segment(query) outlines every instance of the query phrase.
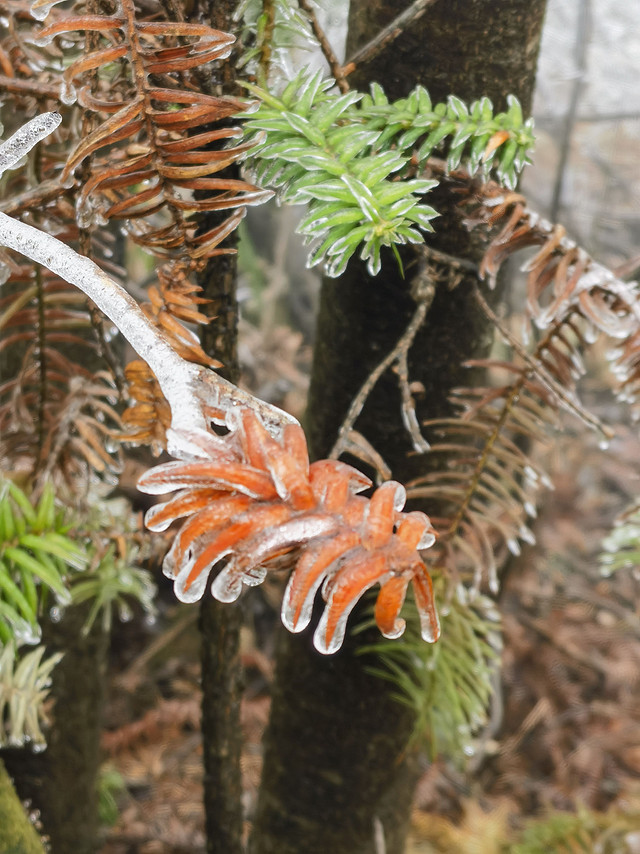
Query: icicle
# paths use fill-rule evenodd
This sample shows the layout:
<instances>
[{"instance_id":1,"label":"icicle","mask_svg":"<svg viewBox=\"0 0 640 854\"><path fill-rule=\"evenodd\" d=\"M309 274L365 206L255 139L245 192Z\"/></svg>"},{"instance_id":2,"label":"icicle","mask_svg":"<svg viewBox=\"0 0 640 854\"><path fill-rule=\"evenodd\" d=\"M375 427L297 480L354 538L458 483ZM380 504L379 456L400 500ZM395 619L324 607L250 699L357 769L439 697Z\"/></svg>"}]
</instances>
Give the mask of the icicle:
<instances>
[{"instance_id":1,"label":"icicle","mask_svg":"<svg viewBox=\"0 0 640 854\"><path fill-rule=\"evenodd\" d=\"M44 21L47 17L51 9L54 6L63 1L64 0L34 0L30 10L32 17L39 21Z\"/></svg>"}]
</instances>

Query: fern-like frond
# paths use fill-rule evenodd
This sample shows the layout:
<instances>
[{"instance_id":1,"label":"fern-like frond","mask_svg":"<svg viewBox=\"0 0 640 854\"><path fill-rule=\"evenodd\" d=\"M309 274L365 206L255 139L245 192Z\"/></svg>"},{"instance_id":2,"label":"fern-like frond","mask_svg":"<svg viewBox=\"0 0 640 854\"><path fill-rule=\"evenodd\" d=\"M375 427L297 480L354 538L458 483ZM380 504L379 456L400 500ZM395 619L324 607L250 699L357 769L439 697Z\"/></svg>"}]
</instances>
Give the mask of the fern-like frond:
<instances>
[{"instance_id":1,"label":"fern-like frond","mask_svg":"<svg viewBox=\"0 0 640 854\"><path fill-rule=\"evenodd\" d=\"M431 445L430 453L435 460L434 470L408 484L408 495L438 507L433 521L439 535L433 556L436 565L472 579L476 588L487 578L491 591L497 592L499 562L507 551L516 554L520 551L519 540L533 542L533 535L527 524L527 516L535 515L534 493L539 484L546 481L544 474L523 449L533 440L545 440L545 429L553 428L556 414L543 388L528 375L527 367L508 366L514 382L493 387L456 390L453 397L462 410L459 418L433 420L425 424Z\"/></svg>"},{"instance_id":2,"label":"fern-like frond","mask_svg":"<svg viewBox=\"0 0 640 854\"><path fill-rule=\"evenodd\" d=\"M489 702L495 687L493 680L499 669L502 645L499 613L492 599L458 586L447 594L443 578L434 582L435 595L440 603L442 637L436 645L425 645L421 638L417 614L408 607L407 630L401 639L393 643L383 642L363 647L361 653L376 653L380 664L369 668L372 673L392 683L397 689L397 700L412 708L416 717L414 736L418 741L428 737L431 756L442 755L461 758L473 754L473 737L486 722Z\"/></svg>"},{"instance_id":3,"label":"fern-like frond","mask_svg":"<svg viewBox=\"0 0 640 854\"><path fill-rule=\"evenodd\" d=\"M157 591L149 572L136 566L136 553L133 549L130 554L123 556L117 555L115 546L111 544L90 569L73 579L70 590L72 603L77 604L89 601L92 605L83 630L87 634L97 618L100 617L103 629L107 634L111 628L114 610L121 621L127 621L132 617L131 603L137 602L147 615L154 615L156 611L154 601Z\"/></svg>"},{"instance_id":4,"label":"fern-like frond","mask_svg":"<svg viewBox=\"0 0 640 854\"><path fill-rule=\"evenodd\" d=\"M157 379L144 360L133 360L125 367L125 376L131 403L123 414L122 419L124 429L122 439L128 443L135 445L141 444L148 445L154 454L159 455L167 446L167 431L171 424L171 410L163 394Z\"/></svg>"},{"instance_id":5,"label":"fern-like frond","mask_svg":"<svg viewBox=\"0 0 640 854\"><path fill-rule=\"evenodd\" d=\"M85 51L65 69L62 98L68 104L77 97L79 105L100 119L98 125L80 141L68 158L61 179L64 183L87 158L91 158L91 175L83 184L77 202L79 224L84 227L113 218L125 219L131 238L155 254L171 254L172 247L194 259L219 254L218 245L238 223L236 214L204 236L198 234L194 212L236 208L263 201L270 194L236 179L214 177L218 172L245 155L249 144L238 140L242 135L238 128L218 125L244 107L236 98L208 96L192 87L158 86L158 79L166 79L228 56L234 38L202 24L138 19L133 0L121 0L116 15L63 15L37 34L36 42L45 43L62 34L77 39L80 32L95 35L99 46ZM195 199L195 191L207 191L207 197Z\"/></svg>"},{"instance_id":6,"label":"fern-like frond","mask_svg":"<svg viewBox=\"0 0 640 854\"><path fill-rule=\"evenodd\" d=\"M474 200L470 224L481 222L496 229L481 267L482 274L493 280L501 264L516 251L534 246L538 252L526 263L528 294L526 312L530 325L530 345L518 341L506 330L501 331L514 351L513 362L483 362L495 383L484 388L458 389L453 396L461 415L457 418L434 421L427 425L435 437L431 449L437 462L432 472L409 485L409 496L439 503L433 522L440 535L433 553L437 565L473 574L476 585L487 576L492 590L497 588L497 567L506 550L519 552L519 540L532 541L526 517L535 514L534 492L545 480L544 472L537 468L524 450L534 441L544 440L556 427L558 410L566 410L601 432L606 441L611 432L581 406L576 384L584 372L582 353L602 333L617 343L614 368L619 393L627 400L635 398L637 378L634 372L640 338L640 305L635 284L622 282L566 237L563 228L546 223L526 210L524 197L488 184ZM495 318L481 296L477 294L479 308ZM506 382L497 378L506 371Z\"/></svg>"},{"instance_id":7,"label":"fern-like frond","mask_svg":"<svg viewBox=\"0 0 640 854\"><path fill-rule=\"evenodd\" d=\"M41 467L45 475L53 476L58 471L64 474L68 484L76 477L75 492L79 492L79 484L88 482L92 473L100 476L104 481L113 483L121 469L121 456L117 440L121 434L121 418L114 408L118 397L111 375L103 370L94 373L84 372L70 379L67 393L56 409L55 416L44 438L42 453L43 463Z\"/></svg>"},{"instance_id":8,"label":"fern-like frond","mask_svg":"<svg viewBox=\"0 0 640 854\"><path fill-rule=\"evenodd\" d=\"M17 657L14 644L10 642L4 644L0 643L0 747L30 745L36 749L42 749L47 745L41 728L46 721L44 706L51 680L51 673L63 656L59 652L43 660L45 648L40 646Z\"/></svg>"},{"instance_id":9,"label":"fern-like frond","mask_svg":"<svg viewBox=\"0 0 640 854\"><path fill-rule=\"evenodd\" d=\"M177 259L158 268L158 283L148 288L149 301L141 306L146 315L171 343L174 350L184 359L211 368L221 367L221 363L207 355L202 348L197 335L183 324L208 324L209 318L199 310L208 301L200 296L201 287L190 280L189 274L191 266ZM166 446L166 431L170 424L170 411L156 379L147 364L141 360L134 360L125 367L130 403L123 416L125 428L122 439L131 444L149 444L155 453L160 453Z\"/></svg>"},{"instance_id":10,"label":"fern-like frond","mask_svg":"<svg viewBox=\"0 0 640 854\"><path fill-rule=\"evenodd\" d=\"M55 507L54 491L50 484L45 485L39 500L34 503L12 480L4 479L0 483L0 642L7 643L15 639L19 643L36 643L40 638L39 618L43 599L50 590L59 604L66 605L71 601L66 579L70 572L84 569L86 565L85 551L67 536L68 527Z\"/></svg>"},{"instance_id":11,"label":"fern-like frond","mask_svg":"<svg viewBox=\"0 0 640 854\"><path fill-rule=\"evenodd\" d=\"M58 486L63 478L68 485L78 474L85 476L75 483L80 492L91 471L108 477L118 466L117 459L105 451L105 439L113 436L120 420L113 407L117 397L113 384L104 372L94 370L105 365L103 358L109 351L107 332L98 314L75 289L45 268L26 264L8 253L2 257L8 273L0 301L0 354L2 358L2 376L0 386L0 455L7 465L29 470L45 478L52 476ZM64 162L63 151L66 132L59 133L38 157L33 153L22 168L15 168L3 178L4 190L18 205L17 212L98 259L113 272L116 265L103 257L110 252L107 240L94 238L76 226L72 192L56 181L60 192L43 196L37 192L39 177L51 182L58 178Z\"/></svg>"},{"instance_id":12,"label":"fern-like frond","mask_svg":"<svg viewBox=\"0 0 640 854\"><path fill-rule=\"evenodd\" d=\"M484 99L467 108L459 99L451 97L447 104L433 105L424 87L417 87L408 98L390 104L379 84L373 87L371 96L352 91L342 94L332 92L334 80L323 78L322 73L301 71L278 97L262 88L246 84L262 102L259 111L244 123L250 135L265 134L249 155L258 183L279 189L283 202L308 205L308 214L297 228L314 247L309 260L310 266L325 260L328 274L335 277L344 270L350 257L359 250L373 276L379 271L381 246L423 242L421 231L432 231L431 220L438 214L421 199L437 182L414 177L436 148L449 145L448 169L456 168L463 158L474 171L480 166L484 175L494 168L504 181L515 184L516 176L527 161L533 141L531 122L524 122L519 102L511 98L508 112L493 116L491 101Z\"/></svg>"},{"instance_id":13,"label":"fern-like frond","mask_svg":"<svg viewBox=\"0 0 640 854\"><path fill-rule=\"evenodd\" d=\"M636 401L640 390L640 302L637 282L623 282L568 238L563 227L549 223L527 209L525 197L515 193L508 193L489 183L474 199L469 220L471 226L480 222L497 230L484 259L481 272L492 283L500 266L515 252L535 246L538 250L526 263L523 269L527 274L527 314L536 328L546 335L553 344L539 370L551 375L562 388L570 378L576 379L582 372L580 352L583 346L591 344L601 335L613 340L614 348L610 353L610 363L616 392L621 400L630 405L633 417L640 417Z\"/></svg>"},{"instance_id":14,"label":"fern-like frond","mask_svg":"<svg viewBox=\"0 0 640 854\"><path fill-rule=\"evenodd\" d=\"M223 245L245 215L246 205L259 203L272 194L222 172L243 158L251 145L229 118L245 108L243 100L203 94L193 75L211 63L227 58L235 38L203 24L161 20L157 14L137 9L131 0L121 0L109 14L54 14L53 21L34 34L33 41L43 47L63 37L68 60L62 74L61 98L67 105L76 102L83 109L83 133L66 160L60 178L62 184L75 184L75 215L81 230L92 230L114 219L122 221L129 236L156 258L158 282L149 289L149 301L142 309L170 341L178 355L197 364L215 367L219 363L205 354L189 324L207 323L195 279L210 257L236 251ZM135 381L128 387L130 406L125 416L125 440L150 443L158 451L164 448L167 406L152 373L137 361L124 374ZM202 213L219 213L207 229L201 229ZM43 18L49 10L45 3L36 13Z\"/></svg>"}]
</instances>

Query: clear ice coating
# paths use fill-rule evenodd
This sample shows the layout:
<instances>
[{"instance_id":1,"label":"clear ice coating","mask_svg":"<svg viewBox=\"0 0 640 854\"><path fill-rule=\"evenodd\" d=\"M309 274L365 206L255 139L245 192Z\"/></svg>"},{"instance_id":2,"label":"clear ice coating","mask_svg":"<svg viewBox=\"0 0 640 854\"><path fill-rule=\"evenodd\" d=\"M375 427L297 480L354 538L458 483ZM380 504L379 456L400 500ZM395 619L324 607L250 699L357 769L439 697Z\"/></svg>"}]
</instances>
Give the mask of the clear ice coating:
<instances>
[{"instance_id":1,"label":"clear ice coating","mask_svg":"<svg viewBox=\"0 0 640 854\"><path fill-rule=\"evenodd\" d=\"M77 99L77 92L74 86L70 82L63 80L60 93L60 100L67 106L73 105Z\"/></svg>"},{"instance_id":2,"label":"clear ice coating","mask_svg":"<svg viewBox=\"0 0 640 854\"><path fill-rule=\"evenodd\" d=\"M55 36L53 33L41 36L36 33L30 40L32 44L38 47L47 47L52 43Z\"/></svg>"},{"instance_id":3,"label":"clear ice coating","mask_svg":"<svg viewBox=\"0 0 640 854\"><path fill-rule=\"evenodd\" d=\"M211 592L214 598L219 601L225 603L230 603L236 601L241 594L243 581L242 575L236 571L231 561L226 567L224 567L214 580L211 587Z\"/></svg>"},{"instance_id":4,"label":"clear ice coating","mask_svg":"<svg viewBox=\"0 0 640 854\"><path fill-rule=\"evenodd\" d=\"M191 582L187 588L187 581L191 571L195 562L195 558L191 558L180 567L174 582L174 593L181 602L189 603L193 603L200 600L205 592L209 576L211 569L211 565L204 568ZM164 565L163 570L167 575Z\"/></svg>"},{"instance_id":5,"label":"clear ice coating","mask_svg":"<svg viewBox=\"0 0 640 854\"><path fill-rule=\"evenodd\" d=\"M385 580L384 578L374 579L359 585L356 595L336 608L334 597L337 588L334 588L314 634L313 642L316 649L321 653L326 655L335 653L342 645L345 636L347 622L350 614L364 592L376 584Z\"/></svg>"},{"instance_id":6,"label":"clear ice coating","mask_svg":"<svg viewBox=\"0 0 640 854\"><path fill-rule=\"evenodd\" d=\"M35 0L30 9L32 17L39 21L44 21L47 17L52 7L63 1L64 0Z\"/></svg>"},{"instance_id":7,"label":"clear ice coating","mask_svg":"<svg viewBox=\"0 0 640 854\"><path fill-rule=\"evenodd\" d=\"M329 610L327 606L324 611L313 638L314 645L318 652L322 654L329 655L335 653L341 646L345 635L347 622L350 611L345 611L336 623L332 636L328 639L327 634L327 626Z\"/></svg>"},{"instance_id":8,"label":"clear ice coating","mask_svg":"<svg viewBox=\"0 0 640 854\"><path fill-rule=\"evenodd\" d=\"M398 483L396 487L394 499L394 510L398 512L402 511L406 502L406 492L405 487Z\"/></svg>"},{"instance_id":9,"label":"clear ice coating","mask_svg":"<svg viewBox=\"0 0 640 854\"><path fill-rule=\"evenodd\" d=\"M283 624L288 631L295 633L303 631L308 625L311 619L313 609L314 599L318 589L324 578L323 574L318 575L314 582L309 588L309 590L302 604L298 607L296 603L292 601L292 586L294 582L294 575L292 574L289 580L285 593L281 610L281 619ZM298 615L297 621L296 614Z\"/></svg>"},{"instance_id":10,"label":"clear ice coating","mask_svg":"<svg viewBox=\"0 0 640 854\"><path fill-rule=\"evenodd\" d=\"M418 550L422 550L427 549L434 545L436 541L436 536L431 530L427 529L423 534L416 547Z\"/></svg>"},{"instance_id":11,"label":"clear ice coating","mask_svg":"<svg viewBox=\"0 0 640 854\"><path fill-rule=\"evenodd\" d=\"M406 623L404 619L399 618L395 620L394 625L392 629L388 631L381 630L383 636L389 639L396 639L402 636L404 632L406 627Z\"/></svg>"},{"instance_id":12,"label":"clear ice coating","mask_svg":"<svg viewBox=\"0 0 640 854\"><path fill-rule=\"evenodd\" d=\"M439 622L437 614L434 609L433 616L422 609L419 610L419 615L421 631L421 637L428 643L435 643L439 635Z\"/></svg>"},{"instance_id":13,"label":"clear ice coating","mask_svg":"<svg viewBox=\"0 0 640 854\"><path fill-rule=\"evenodd\" d=\"M49 135L60 125L62 118L58 112L50 112L36 116L24 125L9 138L0 145L0 174L13 167L40 141Z\"/></svg>"}]
</instances>

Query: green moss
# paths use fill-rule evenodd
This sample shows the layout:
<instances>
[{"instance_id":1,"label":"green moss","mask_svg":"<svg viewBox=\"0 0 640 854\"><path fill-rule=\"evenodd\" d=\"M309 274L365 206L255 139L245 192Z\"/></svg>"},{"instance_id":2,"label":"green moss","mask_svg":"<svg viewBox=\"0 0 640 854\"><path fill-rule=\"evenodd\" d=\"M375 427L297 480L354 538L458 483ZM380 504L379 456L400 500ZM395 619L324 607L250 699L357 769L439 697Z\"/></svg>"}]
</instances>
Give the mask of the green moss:
<instances>
[{"instance_id":1,"label":"green moss","mask_svg":"<svg viewBox=\"0 0 640 854\"><path fill-rule=\"evenodd\" d=\"M0 850L5 854L44 854L44 847L35 829L30 822L15 791L11 779L0 759Z\"/></svg>"}]
</instances>

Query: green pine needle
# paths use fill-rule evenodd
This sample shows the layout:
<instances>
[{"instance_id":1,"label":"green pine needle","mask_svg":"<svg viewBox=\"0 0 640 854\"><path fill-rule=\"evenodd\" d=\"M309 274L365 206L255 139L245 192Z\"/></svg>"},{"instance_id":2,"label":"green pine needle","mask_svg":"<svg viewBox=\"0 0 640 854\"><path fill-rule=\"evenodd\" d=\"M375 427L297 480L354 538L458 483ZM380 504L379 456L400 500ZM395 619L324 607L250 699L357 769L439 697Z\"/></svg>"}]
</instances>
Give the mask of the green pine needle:
<instances>
[{"instance_id":1,"label":"green pine needle","mask_svg":"<svg viewBox=\"0 0 640 854\"><path fill-rule=\"evenodd\" d=\"M339 276L356 252L366 262L370 275L377 275L381 266L381 248L388 245L398 259L398 245L423 242L423 233L434 229L431 222L438 213L423 200L439 182L418 178L428 157L436 150L448 148L447 168L454 171L463 161L471 173L480 170L485 178L492 172L509 187L513 187L534 143L532 120L524 121L519 101L510 95L508 111L494 115L490 100L484 97L469 107L452 95L446 103L433 106L426 90L419 86L406 98L390 103L379 84L374 84L369 95L352 91L342 94L333 90L334 80L303 69L279 95L252 84L244 84L259 100L258 109L245 122L246 134L256 142L248 158L257 182L278 191L282 202L307 205L307 212L297 229L311 246L308 265L324 264L328 276Z\"/></svg>"}]
</instances>

